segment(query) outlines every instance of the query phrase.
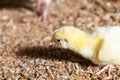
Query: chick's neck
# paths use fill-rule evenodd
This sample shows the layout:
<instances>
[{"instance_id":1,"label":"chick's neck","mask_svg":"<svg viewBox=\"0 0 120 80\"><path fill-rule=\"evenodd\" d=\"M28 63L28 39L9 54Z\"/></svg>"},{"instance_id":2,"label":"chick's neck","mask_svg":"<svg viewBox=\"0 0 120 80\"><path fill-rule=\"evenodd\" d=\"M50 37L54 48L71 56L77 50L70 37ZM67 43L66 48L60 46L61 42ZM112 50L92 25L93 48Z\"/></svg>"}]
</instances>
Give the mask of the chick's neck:
<instances>
[{"instance_id":1,"label":"chick's neck","mask_svg":"<svg viewBox=\"0 0 120 80\"><path fill-rule=\"evenodd\" d=\"M97 54L99 50L100 45L102 41L102 38L98 37L99 36L94 36L90 34L86 33L83 33L85 34L81 36L83 37L79 36L77 40L75 40L77 41L72 44L75 46L73 49L76 53L77 52L82 56L87 59L91 59L92 57L96 58L97 56Z\"/></svg>"}]
</instances>

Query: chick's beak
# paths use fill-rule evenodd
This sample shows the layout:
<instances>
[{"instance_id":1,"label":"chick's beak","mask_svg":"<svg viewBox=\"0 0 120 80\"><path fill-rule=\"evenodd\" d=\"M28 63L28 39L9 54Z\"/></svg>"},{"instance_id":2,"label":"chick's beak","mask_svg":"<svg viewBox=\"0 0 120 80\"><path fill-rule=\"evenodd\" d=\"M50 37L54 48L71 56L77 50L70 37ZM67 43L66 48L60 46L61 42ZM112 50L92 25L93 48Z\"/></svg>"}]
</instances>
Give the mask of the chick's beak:
<instances>
[{"instance_id":1,"label":"chick's beak","mask_svg":"<svg viewBox=\"0 0 120 80\"><path fill-rule=\"evenodd\" d=\"M49 43L49 47L51 47L55 46L56 43L55 43L53 39L51 39Z\"/></svg>"}]
</instances>

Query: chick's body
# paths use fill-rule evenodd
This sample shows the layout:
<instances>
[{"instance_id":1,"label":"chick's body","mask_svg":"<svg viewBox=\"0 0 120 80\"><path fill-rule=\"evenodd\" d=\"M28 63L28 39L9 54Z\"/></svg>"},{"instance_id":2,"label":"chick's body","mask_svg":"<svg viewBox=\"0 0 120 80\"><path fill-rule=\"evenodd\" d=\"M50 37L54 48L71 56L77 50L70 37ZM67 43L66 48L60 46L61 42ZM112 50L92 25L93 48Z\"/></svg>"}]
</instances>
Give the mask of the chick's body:
<instances>
[{"instance_id":1,"label":"chick's body","mask_svg":"<svg viewBox=\"0 0 120 80\"><path fill-rule=\"evenodd\" d=\"M73 50L85 58L91 60L93 63L98 64L109 64L120 65L120 28L119 26L116 26L112 27L100 27L94 30L93 33L87 33L78 29L74 27L63 27L59 29L57 29L53 35L52 39L56 42L54 43L56 43L64 48L67 48Z\"/></svg>"}]
</instances>

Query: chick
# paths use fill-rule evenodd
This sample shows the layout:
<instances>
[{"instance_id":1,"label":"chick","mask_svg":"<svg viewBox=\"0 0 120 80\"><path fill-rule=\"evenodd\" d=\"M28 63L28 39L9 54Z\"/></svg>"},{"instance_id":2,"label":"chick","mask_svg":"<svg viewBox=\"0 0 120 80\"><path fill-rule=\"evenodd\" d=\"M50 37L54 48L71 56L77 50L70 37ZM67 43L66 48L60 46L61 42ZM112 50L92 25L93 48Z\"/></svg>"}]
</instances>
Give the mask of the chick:
<instances>
[{"instance_id":1,"label":"chick","mask_svg":"<svg viewBox=\"0 0 120 80\"><path fill-rule=\"evenodd\" d=\"M76 52L83 57L91 61L95 64L102 65L104 65L109 64L99 72L98 73L98 74L105 70L106 69L111 67L112 64L113 65L120 65L120 26L113 26L115 27L111 26L107 27L105 26L97 28L91 33L88 33L86 32L71 26L65 26L58 29L54 32L54 33L52 37L52 40L57 44L63 48L67 48ZM111 65L109 65L110 63Z\"/></svg>"}]
</instances>

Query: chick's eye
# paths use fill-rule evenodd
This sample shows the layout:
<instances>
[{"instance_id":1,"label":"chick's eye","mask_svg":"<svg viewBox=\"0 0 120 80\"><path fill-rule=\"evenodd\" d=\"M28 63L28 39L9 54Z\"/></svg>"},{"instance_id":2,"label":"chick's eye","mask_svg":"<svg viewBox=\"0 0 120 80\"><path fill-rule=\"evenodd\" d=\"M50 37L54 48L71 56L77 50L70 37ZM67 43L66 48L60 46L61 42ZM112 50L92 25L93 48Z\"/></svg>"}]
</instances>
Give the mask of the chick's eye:
<instances>
[{"instance_id":1,"label":"chick's eye","mask_svg":"<svg viewBox=\"0 0 120 80\"><path fill-rule=\"evenodd\" d=\"M57 43L58 42L62 41L60 39L56 39Z\"/></svg>"}]
</instances>

